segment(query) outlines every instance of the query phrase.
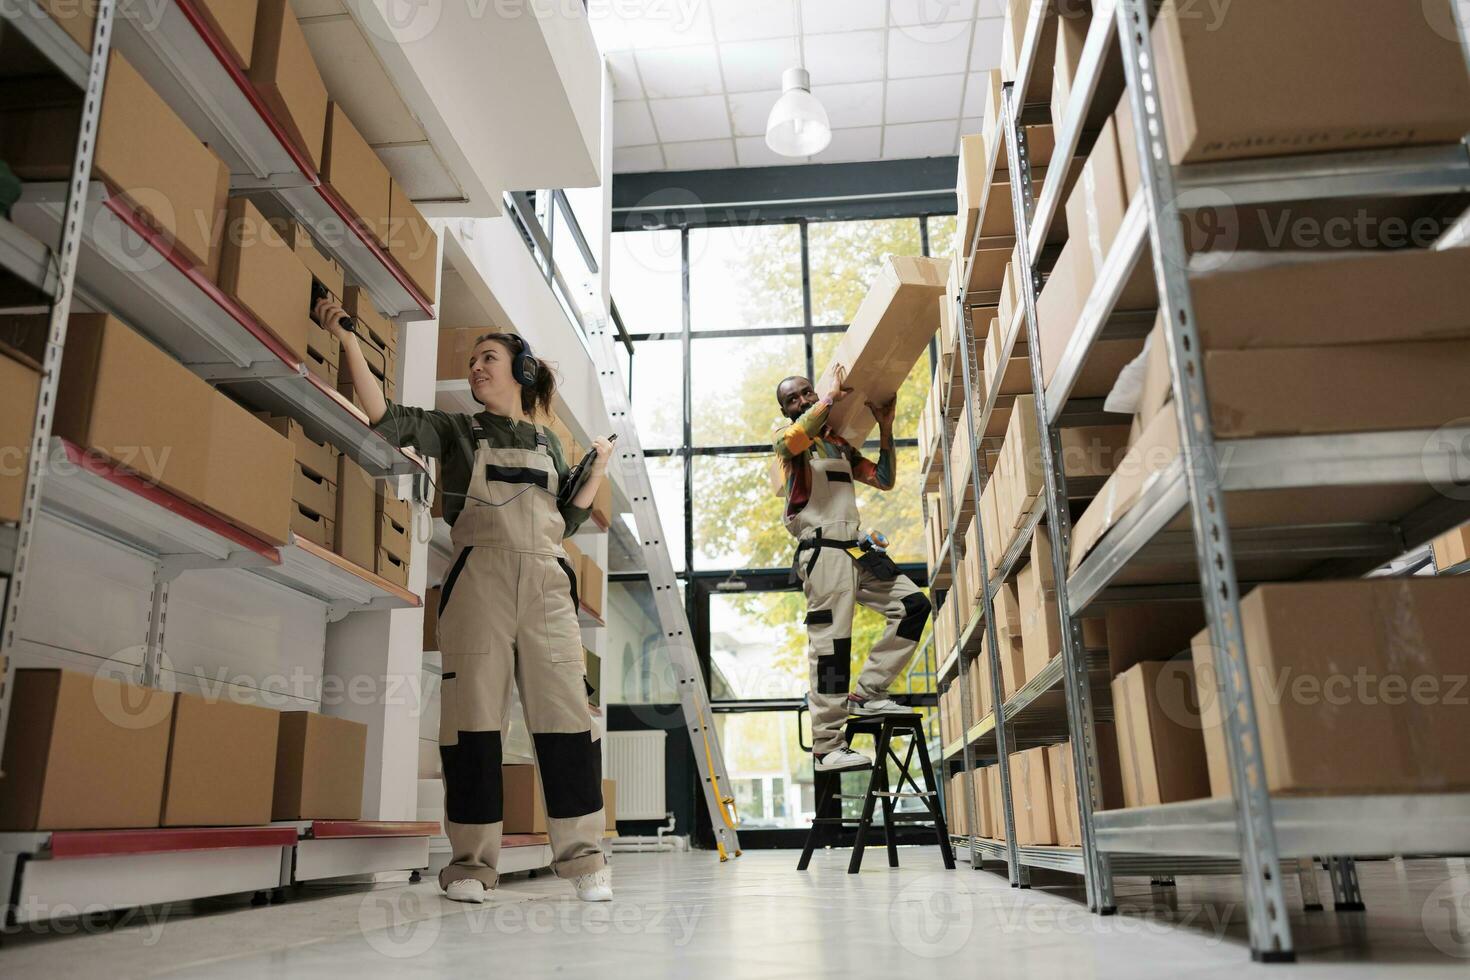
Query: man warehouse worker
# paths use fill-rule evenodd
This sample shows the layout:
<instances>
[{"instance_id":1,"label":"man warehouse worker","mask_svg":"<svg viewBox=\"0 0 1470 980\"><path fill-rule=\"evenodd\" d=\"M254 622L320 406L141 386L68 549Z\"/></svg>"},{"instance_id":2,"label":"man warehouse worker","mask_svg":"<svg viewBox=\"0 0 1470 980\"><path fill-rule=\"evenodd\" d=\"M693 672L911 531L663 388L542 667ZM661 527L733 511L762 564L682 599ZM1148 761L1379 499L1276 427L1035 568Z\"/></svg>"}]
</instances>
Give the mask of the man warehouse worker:
<instances>
[{"instance_id":1,"label":"man warehouse worker","mask_svg":"<svg viewBox=\"0 0 1470 980\"><path fill-rule=\"evenodd\" d=\"M773 446L784 468L786 492L785 525L798 542L792 573L802 584L807 603L810 671L809 706L813 730L814 767L817 772L870 768L873 760L846 745L843 728L848 713L865 716L913 713L888 697L889 686L910 661L931 611L930 602L884 551L882 534L861 532L854 480L887 492L894 487L896 463L893 434L896 398L881 406L867 403L880 427L880 455L876 464L826 427L832 405L847 396L846 370L839 364L831 390L819 399L809 378L790 377L781 382L776 393L783 415L793 423L780 430ZM887 621L883 635L871 648L855 689L850 691L851 637L855 601L883 615Z\"/></svg>"}]
</instances>

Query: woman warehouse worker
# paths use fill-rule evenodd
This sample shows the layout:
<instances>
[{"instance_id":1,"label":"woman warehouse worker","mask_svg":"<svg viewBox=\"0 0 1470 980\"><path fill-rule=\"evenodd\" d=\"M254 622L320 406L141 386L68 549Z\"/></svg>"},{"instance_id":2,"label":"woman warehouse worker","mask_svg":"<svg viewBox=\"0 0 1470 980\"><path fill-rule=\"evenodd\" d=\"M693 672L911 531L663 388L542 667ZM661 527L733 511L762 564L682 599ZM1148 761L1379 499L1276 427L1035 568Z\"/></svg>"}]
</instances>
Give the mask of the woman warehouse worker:
<instances>
[{"instance_id":1,"label":"woman warehouse worker","mask_svg":"<svg viewBox=\"0 0 1470 980\"><path fill-rule=\"evenodd\" d=\"M596 459L591 477L568 505L558 505L558 489L569 475L557 437L528 419L538 409L549 410L556 377L517 336L495 332L479 338L467 367L472 394L485 410L474 415L411 408L387 402L360 349L349 316L331 300L321 300L313 314L339 336L355 390L374 427L399 446L410 446L440 460L439 490L457 554L441 588L438 631L443 662L440 733L447 830L454 856L438 877L449 899L481 903L496 884L503 816L502 741L514 677L535 747L557 877L573 879L578 897L585 901L611 901L610 872L599 844L604 829L600 750L593 738L573 580L561 542L584 522L606 471L612 448L608 440L595 441Z\"/></svg>"}]
</instances>

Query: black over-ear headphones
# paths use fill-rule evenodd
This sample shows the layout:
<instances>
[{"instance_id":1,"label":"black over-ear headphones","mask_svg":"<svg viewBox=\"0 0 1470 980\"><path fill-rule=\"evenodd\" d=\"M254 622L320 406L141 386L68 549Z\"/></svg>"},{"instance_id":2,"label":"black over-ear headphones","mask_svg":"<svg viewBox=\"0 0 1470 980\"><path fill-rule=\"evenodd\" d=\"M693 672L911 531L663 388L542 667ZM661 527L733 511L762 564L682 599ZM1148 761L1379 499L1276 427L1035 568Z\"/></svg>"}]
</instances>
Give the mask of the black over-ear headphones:
<instances>
[{"instance_id":1,"label":"black over-ear headphones","mask_svg":"<svg viewBox=\"0 0 1470 980\"><path fill-rule=\"evenodd\" d=\"M517 335L509 335L516 339L519 348L513 359L512 366L512 374L519 384L526 388L535 388L539 366L539 362L533 353L529 342L524 338Z\"/></svg>"}]
</instances>

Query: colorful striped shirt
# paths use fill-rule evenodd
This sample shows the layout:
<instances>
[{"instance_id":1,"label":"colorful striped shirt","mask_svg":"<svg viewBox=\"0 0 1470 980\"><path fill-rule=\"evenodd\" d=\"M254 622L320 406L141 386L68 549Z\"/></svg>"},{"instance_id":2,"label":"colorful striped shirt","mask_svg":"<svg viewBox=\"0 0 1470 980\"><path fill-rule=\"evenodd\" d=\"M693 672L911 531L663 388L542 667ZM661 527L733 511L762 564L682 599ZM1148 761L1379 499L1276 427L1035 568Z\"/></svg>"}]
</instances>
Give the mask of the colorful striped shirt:
<instances>
[{"instance_id":1,"label":"colorful striped shirt","mask_svg":"<svg viewBox=\"0 0 1470 980\"><path fill-rule=\"evenodd\" d=\"M786 482L786 517L791 517L802 510L810 498L811 470L807 463L812 454L824 459L845 459L850 463L855 480L883 491L891 490L894 485L896 469L896 453L891 437L883 439L877 463L865 458L860 451L839 436L825 430L832 402L824 398L793 423L779 430L774 441L774 449L782 464Z\"/></svg>"}]
</instances>

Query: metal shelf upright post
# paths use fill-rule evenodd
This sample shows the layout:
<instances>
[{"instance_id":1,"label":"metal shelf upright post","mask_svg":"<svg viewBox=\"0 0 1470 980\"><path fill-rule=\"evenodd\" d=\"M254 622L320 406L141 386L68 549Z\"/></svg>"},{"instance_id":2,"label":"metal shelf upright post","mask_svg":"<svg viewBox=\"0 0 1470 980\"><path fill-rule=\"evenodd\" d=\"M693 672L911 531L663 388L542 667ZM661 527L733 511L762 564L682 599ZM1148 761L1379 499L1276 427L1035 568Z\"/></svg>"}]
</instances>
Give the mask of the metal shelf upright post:
<instances>
[{"instance_id":1,"label":"metal shelf upright post","mask_svg":"<svg viewBox=\"0 0 1470 980\"><path fill-rule=\"evenodd\" d=\"M100 118L117 0L97 0L90 59L82 58L85 63L82 110L55 257L56 273L50 304L48 326L19 518L12 547L6 550L10 559L4 605L0 613L0 753L4 746L14 681L18 613L24 592L34 532L41 505L42 488L49 463L51 433L68 322L85 225L84 216ZM6 12L5 25L17 24L28 37L53 39L54 43L38 45L70 79L77 80L78 56L48 15L29 2Z\"/></svg>"}]
</instances>

